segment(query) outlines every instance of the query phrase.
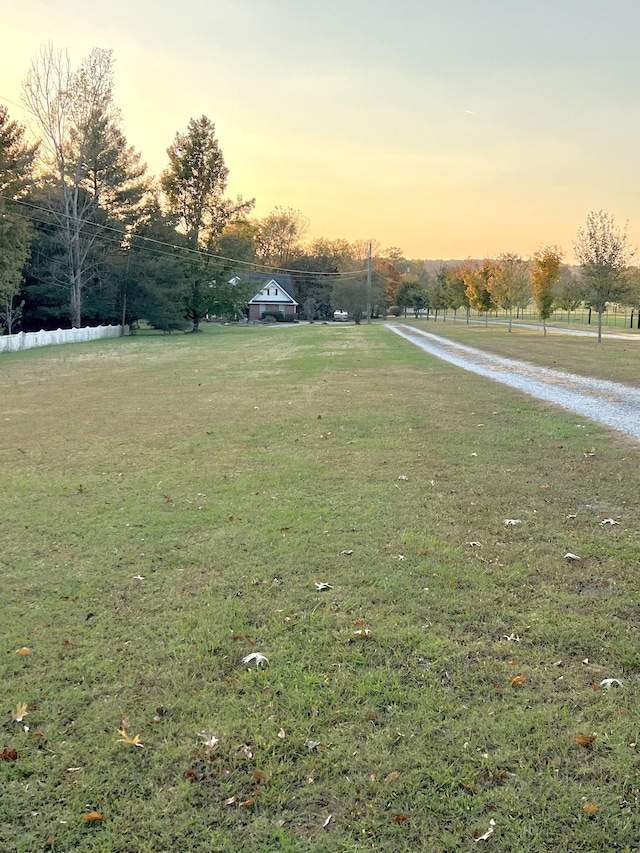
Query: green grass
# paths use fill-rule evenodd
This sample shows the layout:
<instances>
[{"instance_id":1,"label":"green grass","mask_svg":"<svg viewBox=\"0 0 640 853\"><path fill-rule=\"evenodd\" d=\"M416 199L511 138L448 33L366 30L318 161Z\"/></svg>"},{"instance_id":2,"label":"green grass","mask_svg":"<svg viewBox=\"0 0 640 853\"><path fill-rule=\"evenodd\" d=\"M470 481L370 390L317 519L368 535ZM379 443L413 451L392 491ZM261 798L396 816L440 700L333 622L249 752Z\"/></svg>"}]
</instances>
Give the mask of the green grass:
<instances>
[{"instance_id":1,"label":"green grass","mask_svg":"<svg viewBox=\"0 0 640 853\"><path fill-rule=\"evenodd\" d=\"M17 760L0 760L0 850L21 851L83 851L470 851L484 846L473 839L497 822L488 844L496 852L637 850L640 765L638 719L638 493L640 478L638 445L587 422L431 358L379 326L318 326L291 328L217 328L199 336L144 337L5 355L0 361L0 388L3 396L2 645L0 750L17 750ZM605 345L547 338L564 362L597 373ZM508 344L543 361L549 355L530 338L502 333ZM242 664L243 655L264 652L270 665L258 671ZM122 720L145 748L120 742ZM214 751L197 734L205 729L220 739ZM591 748L579 747L575 735L597 733ZM29 711L20 724L9 714L22 701ZM624 686L593 690L605 678L619 678ZM81 815L95 809L104 820L87 823ZM563 559L568 550L584 557L578 565ZM314 582L327 581L333 588L318 592Z\"/></svg>"}]
</instances>

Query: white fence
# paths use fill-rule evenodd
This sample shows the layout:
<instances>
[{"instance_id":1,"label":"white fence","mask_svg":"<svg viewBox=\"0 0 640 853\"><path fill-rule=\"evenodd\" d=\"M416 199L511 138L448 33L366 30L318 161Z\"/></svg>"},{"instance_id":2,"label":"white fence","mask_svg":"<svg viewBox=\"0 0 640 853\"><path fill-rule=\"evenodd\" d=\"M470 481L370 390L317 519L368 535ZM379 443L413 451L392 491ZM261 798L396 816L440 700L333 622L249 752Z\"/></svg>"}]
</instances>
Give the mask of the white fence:
<instances>
[{"instance_id":1,"label":"white fence","mask_svg":"<svg viewBox=\"0 0 640 853\"><path fill-rule=\"evenodd\" d=\"M83 342L106 338L120 337L126 332L121 325L113 326L105 326L64 329L59 329L51 331L23 332L12 335L0 336L0 352L13 352L38 347L61 344Z\"/></svg>"}]
</instances>

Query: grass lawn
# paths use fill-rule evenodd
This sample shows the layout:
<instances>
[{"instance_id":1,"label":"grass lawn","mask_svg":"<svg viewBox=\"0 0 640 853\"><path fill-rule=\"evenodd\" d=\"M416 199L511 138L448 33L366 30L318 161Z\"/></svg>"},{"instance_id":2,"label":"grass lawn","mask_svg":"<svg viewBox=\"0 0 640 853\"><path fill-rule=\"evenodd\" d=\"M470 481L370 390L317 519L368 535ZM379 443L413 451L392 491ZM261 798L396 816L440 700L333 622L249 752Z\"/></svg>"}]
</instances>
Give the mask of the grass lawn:
<instances>
[{"instance_id":1,"label":"grass lawn","mask_svg":"<svg viewBox=\"0 0 640 853\"><path fill-rule=\"evenodd\" d=\"M640 448L611 432L430 357L380 326L318 325L302 327L206 328L204 335L145 336L1 356L3 510L1 524L0 850L108 853L232 853L236 851L495 851L637 851L640 836L639 609ZM601 374L604 354L630 345L535 338L492 330L526 356L545 362L553 346L564 367ZM475 346L489 334L456 326L454 333ZM267 657L265 666L242 660L255 652Z\"/></svg>"}]
</instances>

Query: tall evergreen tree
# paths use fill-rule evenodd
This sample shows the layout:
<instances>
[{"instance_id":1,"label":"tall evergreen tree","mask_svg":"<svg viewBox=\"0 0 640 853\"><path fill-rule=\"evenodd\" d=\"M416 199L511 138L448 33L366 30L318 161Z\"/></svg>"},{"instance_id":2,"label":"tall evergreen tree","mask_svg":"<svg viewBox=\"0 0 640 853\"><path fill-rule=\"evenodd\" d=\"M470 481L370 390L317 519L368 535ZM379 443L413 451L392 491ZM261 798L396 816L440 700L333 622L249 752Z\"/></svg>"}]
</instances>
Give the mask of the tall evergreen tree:
<instances>
[{"instance_id":1,"label":"tall evergreen tree","mask_svg":"<svg viewBox=\"0 0 640 853\"><path fill-rule=\"evenodd\" d=\"M10 335L14 329L14 325L20 316L22 308L17 302L25 262L28 257L32 234L25 208L15 203L25 198L32 179L33 162L37 146L29 146L25 140L25 128L10 119L6 108L0 104L0 321Z\"/></svg>"}]
</instances>

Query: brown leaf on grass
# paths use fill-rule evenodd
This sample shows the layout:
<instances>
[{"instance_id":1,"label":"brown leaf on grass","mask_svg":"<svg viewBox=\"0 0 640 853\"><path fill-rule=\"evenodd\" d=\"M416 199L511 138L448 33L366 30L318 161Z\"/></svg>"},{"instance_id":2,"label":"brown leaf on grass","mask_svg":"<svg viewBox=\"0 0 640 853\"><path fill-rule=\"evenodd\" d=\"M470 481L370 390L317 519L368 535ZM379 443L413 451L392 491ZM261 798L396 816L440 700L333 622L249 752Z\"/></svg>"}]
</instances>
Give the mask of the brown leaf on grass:
<instances>
[{"instance_id":1,"label":"brown leaf on grass","mask_svg":"<svg viewBox=\"0 0 640 853\"><path fill-rule=\"evenodd\" d=\"M17 650L16 653L19 656L27 656L32 654L32 649L29 647L24 646Z\"/></svg>"},{"instance_id":2,"label":"brown leaf on grass","mask_svg":"<svg viewBox=\"0 0 640 853\"><path fill-rule=\"evenodd\" d=\"M256 771L253 775L253 780L259 783L266 783L269 778L267 774L261 771Z\"/></svg>"},{"instance_id":3,"label":"brown leaf on grass","mask_svg":"<svg viewBox=\"0 0 640 853\"><path fill-rule=\"evenodd\" d=\"M16 761L18 758L18 752L13 748L5 747L3 751L0 754L0 760L12 761Z\"/></svg>"},{"instance_id":4,"label":"brown leaf on grass","mask_svg":"<svg viewBox=\"0 0 640 853\"><path fill-rule=\"evenodd\" d=\"M82 820L89 822L100 822L104 820L104 818L102 814L96 811L91 811L82 815Z\"/></svg>"},{"instance_id":5,"label":"brown leaf on grass","mask_svg":"<svg viewBox=\"0 0 640 853\"><path fill-rule=\"evenodd\" d=\"M55 836L49 836L51 837L47 838L43 845L45 850L49 850L54 849L55 845Z\"/></svg>"},{"instance_id":6,"label":"brown leaf on grass","mask_svg":"<svg viewBox=\"0 0 640 853\"><path fill-rule=\"evenodd\" d=\"M576 743L580 746L584 748L590 748L597 736L593 735L578 735L574 738Z\"/></svg>"},{"instance_id":7,"label":"brown leaf on grass","mask_svg":"<svg viewBox=\"0 0 640 853\"><path fill-rule=\"evenodd\" d=\"M410 819L408 815L406 814L398 814L393 817L392 822L399 825L408 822Z\"/></svg>"},{"instance_id":8,"label":"brown leaf on grass","mask_svg":"<svg viewBox=\"0 0 640 853\"><path fill-rule=\"evenodd\" d=\"M141 743L139 735L131 736L128 734L126 728L124 727L117 730L117 733L121 735L121 737L118 742L123 742L123 743L132 745L140 748L144 748L144 745Z\"/></svg>"},{"instance_id":9,"label":"brown leaf on grass","mask_svg":"<svg viewBox=\"0 0 640 853\"><path fill-rule=\"evenodd\" d=\"M401 773L398 771L392 771L394 772L390 772L385 778L384 781L387 783L394 781L400 777Z\"/></svg>"},{"instance_id":10,"label":"brown leaf on grass","mask_svg":"<svg viewBox=\"0 0 640 853\"><path fill-rule=\"evenodd\" d=\"M67 639L65 639L62 641L62 645L64 646L68 646L70 647L74 645L74 644Z\"/></svg>"},{"instance_id":11,"label":"brown leaf on grass","mask_svg":"<svg viewBox=\"0 0 640 853\"><path fill-rule=\"evenodd\" d=\"M254 805L255 804L255 800L254 798L250 798L246 800L239 803L240 808L241 807L250 807Z\"/></svg>"},{"instance_id":12,"label":"brown leaf on grass","mask_svg":"<svg viewBox=\"0 0 640 853\"><path fill-rule=\"evenodd\" d=\"M11 712L11 717L13 721L17 722L21 722L27 714L27 707L28 707L26 703L17 703L16 710Z\"/></svg>"},{"instance_id":13,"label":"brown leaf on grass","mask_svg":"<svg viewBox=\"0 0 640 853\"><path fill-rule=\"evenodd\" d=\"M586 814L591 815L599 814L599 807L594 803L588 803L584 805L583 810Z\"/></svg>"},{"instance_id":14,"label":"brown leaf on grass","mask_svg":"<svg viewBox=\"0 0 640 853\"><path fill-rule=\"evenodd\" d=\"M511 686L516 687L522 685L528 681L528 676L522 674L512 678L510 681Z\"/></svg>"}]
</instances>

